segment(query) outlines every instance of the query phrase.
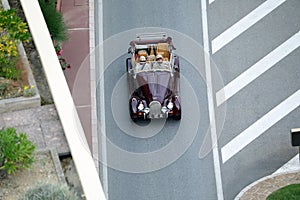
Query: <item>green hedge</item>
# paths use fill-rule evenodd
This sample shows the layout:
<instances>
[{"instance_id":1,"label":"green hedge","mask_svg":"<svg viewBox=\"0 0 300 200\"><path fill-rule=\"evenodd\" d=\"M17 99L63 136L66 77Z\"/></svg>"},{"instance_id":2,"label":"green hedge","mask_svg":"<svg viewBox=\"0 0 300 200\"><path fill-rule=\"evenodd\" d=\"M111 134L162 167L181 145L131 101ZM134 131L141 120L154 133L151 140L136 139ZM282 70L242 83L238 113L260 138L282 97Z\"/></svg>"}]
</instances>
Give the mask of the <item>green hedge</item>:
<instances>
[{"instance_id":1,"label":"green hedge","mask_svg":"<svg viewBox=\"0 0 300 200\"><path fill-rule=\"evenodd\" d=\"M49 31L53 39L54 40L58 42L62 42L67 40L68 39L67 34L67 28L64 22L62 14L56 10L56 0L39 0L39 3Z\"/></svg>"},{"instance_id":2,"label":"green hedge","mask_svg":"<svg viewBox=\"0 0 300 200\"><path fill-rule=\"evenodd\" d=\"M27 134L23 133L19 133L18 135L15 128L8 128L6 129L0 130L0 170L4 170L9 174L13 173L18 170L31 167L31 165L34 161L34 156L33 154L35 150L36 146L27 138Z\"/></svg>"}]
</instances>

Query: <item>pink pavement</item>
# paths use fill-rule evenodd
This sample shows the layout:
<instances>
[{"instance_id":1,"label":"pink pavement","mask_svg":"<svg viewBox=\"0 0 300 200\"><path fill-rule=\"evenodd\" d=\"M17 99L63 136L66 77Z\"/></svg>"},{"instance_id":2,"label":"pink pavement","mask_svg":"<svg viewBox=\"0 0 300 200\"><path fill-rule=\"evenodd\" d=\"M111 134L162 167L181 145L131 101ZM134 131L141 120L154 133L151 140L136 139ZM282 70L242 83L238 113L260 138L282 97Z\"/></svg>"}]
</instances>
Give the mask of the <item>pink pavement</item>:
<instances>
[{"instance_id":1,"label":"pink pavement","mask_svg":"<svg viewBox=\"0 0 300 200\"><path fill-rule=\"evenodd\" d=\"M88 0L62 0L60 9L63 15L66 24L68 29L68 34L69 38L63 45L63 56L70 65L72 67L65 70L64 73L71 92L86 136L86 137L91 150L92 146L91 109L90 79L89 52L89 4Z\"/></svg>"}]
</instances>

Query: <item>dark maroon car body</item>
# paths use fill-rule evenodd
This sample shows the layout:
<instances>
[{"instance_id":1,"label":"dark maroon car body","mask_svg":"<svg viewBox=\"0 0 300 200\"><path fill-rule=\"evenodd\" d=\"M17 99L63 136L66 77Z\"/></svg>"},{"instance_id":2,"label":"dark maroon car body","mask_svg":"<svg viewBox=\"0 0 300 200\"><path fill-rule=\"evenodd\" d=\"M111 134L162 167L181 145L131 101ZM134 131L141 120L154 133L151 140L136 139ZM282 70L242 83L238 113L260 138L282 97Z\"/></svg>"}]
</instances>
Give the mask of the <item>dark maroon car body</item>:
<instances>
[{"instance_id":1,"label":"dark maroon car body","mask_svg":"<svg viewBox=\"0 0 300 200\"><path fill-rule=\"evenodd\" d=\"M131 119L135 121L139 119L146 120L150 119L171 118L178 120L181 120L181 105L179 93L180 83L180 72L179 59L173 52L175 49L172 42L172 38L168 37L163 33L157 33L153 34L143 34L138 36L137 39L130 42L130 47L128 51L132 56L126 60L128 83L130 95L129 102L129 111ZM139 57L143 55L143 56L147 57L147 61L148 69L139 69ZM158 63L154 59L158 54L163 55L165 60L161 62L161 68L156 67Z\"/></svg>"}]
</instances>

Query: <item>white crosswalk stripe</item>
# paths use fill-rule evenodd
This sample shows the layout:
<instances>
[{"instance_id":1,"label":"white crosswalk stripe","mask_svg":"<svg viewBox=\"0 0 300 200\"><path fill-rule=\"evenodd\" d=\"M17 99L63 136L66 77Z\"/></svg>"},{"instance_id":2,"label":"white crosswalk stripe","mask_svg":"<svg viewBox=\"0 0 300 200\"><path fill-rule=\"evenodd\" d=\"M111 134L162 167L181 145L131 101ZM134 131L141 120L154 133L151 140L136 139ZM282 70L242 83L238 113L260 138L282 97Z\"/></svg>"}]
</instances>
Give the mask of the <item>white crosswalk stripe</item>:
<instances>
[{"instance_id":1,"label":"white crosswalk stripe","mask_svg":"<svg viewBox=\"0 0 300 200\"><path fill-rule=\"evenodd\" d=\"M216 96L217 106L219 106L234 95L241 90L246 86L265 72L271 68L277 63L288 55L300 46L300 30L285 42L275 49L244 72L236 78L229 83L223 88L216 93Z\"/></svg>"},{"instance_id":2,"label":"white crosswalk stripe","mask_svg":"<svg viewBox=\"0 0 300 200\"><path fill-rule=\"evenodd\" d=\"M237 190L242 190L242 185L248 185L255 178L257 179L274 169L274 166L280 166L294 154L286 148L288 136L281 131L293 127L300 107L299 67L297 68L299 61L300 40L299 13L297 9L300 5L298 0L265 0L261 3L250 1L236 2L222 1L208 0L210 5L209 16L211 43L211 54L226 83L215 91L216 118L223 109L228 109L224 124L219 123L217 128L222 132L217 142L220 153L220 169L221 169L224 198L233 199ZM229 188L225 186L233 182L237 183L235 187ZM257 103L256 97L260 97L263 103ZM232 13L232 7L243 7L236 10ZM275 159L268 159L275 154L279 156ZM256 165L263 160L264 166ZM268 148L268 154L263 152ZM282 169L288 168L286 164ZM246 161L241 164L241 160ZM239 172L234 171L238 168Z\"/></svg>"},{"instance_id":3,"label":"white crosswalk stripe","mask_svg":"<svg viewBox=\"0 0 300 200\"><path fill-rule=\"evenodd\" d=\"M295 109L300 105L300 89L284 101L274 108L261 118L237 136L227 144L221 149L223 163L227 162L227 161L244 148L254 140L262 134L276 123Z\"/></svg>"},{"instance_id":4,"label":"white crosswalk stripe","mask_svg":"<svg viewBox=\"0 0 300 200\"><path fill-rule=\"evenodd\" d=\"M218 51L226 45L245 31L260 20L279 6L287 0L268 0L247 15L218 36L212 41L212 54L216 53Z\"/></svg>"}]
</instances>

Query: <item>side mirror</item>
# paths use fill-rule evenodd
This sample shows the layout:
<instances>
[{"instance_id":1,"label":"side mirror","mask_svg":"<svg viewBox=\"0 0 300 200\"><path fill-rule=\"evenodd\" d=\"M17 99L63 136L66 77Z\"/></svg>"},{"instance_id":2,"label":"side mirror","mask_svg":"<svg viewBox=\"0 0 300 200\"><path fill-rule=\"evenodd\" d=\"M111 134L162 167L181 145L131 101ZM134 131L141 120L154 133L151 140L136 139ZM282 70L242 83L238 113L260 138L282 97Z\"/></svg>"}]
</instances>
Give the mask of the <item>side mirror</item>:
<instances>
[{"instance_id":1,"label":"side mirror","mask_svg":"<svg viewBox=\"0 0 300 200\"><path fill-rule=\"evenodd\" d=\"M133 49L132 51L132 47L129 47L128 49L128 53L132 53Z\"/></svg>"}]
</instances>

